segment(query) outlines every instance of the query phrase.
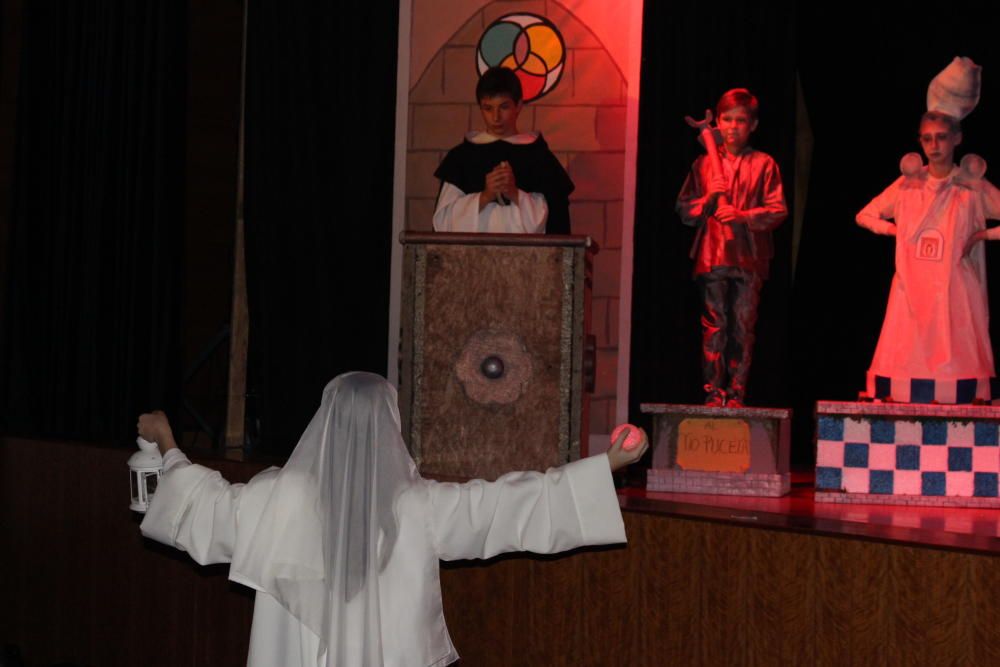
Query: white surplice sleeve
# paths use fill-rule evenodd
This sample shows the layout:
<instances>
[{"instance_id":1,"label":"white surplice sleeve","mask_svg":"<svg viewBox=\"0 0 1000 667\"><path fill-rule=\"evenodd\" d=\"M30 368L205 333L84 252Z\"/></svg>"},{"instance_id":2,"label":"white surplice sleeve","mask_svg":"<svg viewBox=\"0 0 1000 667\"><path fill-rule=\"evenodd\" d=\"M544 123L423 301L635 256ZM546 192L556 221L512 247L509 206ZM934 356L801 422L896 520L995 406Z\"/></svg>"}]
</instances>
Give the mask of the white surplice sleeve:
<instances>
[{"instance_id":1,"label":"white surplice sleeve","mask_svg":"<svg viewBox=\"0 0 1000 667\"><path fill-rule=\"evenodd\" d=\"M587 545L618 543L626 541L624 526L606 454L600 454L540 473L536 472L518 472L505 475L492 482L475 480L462 484L429 482L430 527L438 557L446 560L491 557L508 551L529 551L539 553L553 553Z\"/></svg>"},{"instance_id":2,"label":"white surplice sleeve","mask_svg":"<svg viewBox=\"0 0 1000 667\"><path fill-rule=\"evenodd\" d=\"M466 194L456 186L444 181L440 190L433 219L434 231L445 232L501 233L518 233L539 234L544 233L548 214L548 207L544 195L540 193L530 193L519 190L518 202L502 206L492 201L479 211L479 193Z\"/></svg>"},{"instance_id":3,"label":"white surplice sleeve","mask_svg":"<svg viewBox=\"0 0 1000 667\"><path fill-rule=\"evenodd\" d=\"M201 565L230 561L239 536L240 518L256 520L259 512L247 512L248 499L264 498L278 469L272 468L257 475L247 484L229 484L218 472L197 464L191 464L179 450L170 450L164 457L165 470L140 528L144 536L187 552Z\"/></svg>"}]
</instances>

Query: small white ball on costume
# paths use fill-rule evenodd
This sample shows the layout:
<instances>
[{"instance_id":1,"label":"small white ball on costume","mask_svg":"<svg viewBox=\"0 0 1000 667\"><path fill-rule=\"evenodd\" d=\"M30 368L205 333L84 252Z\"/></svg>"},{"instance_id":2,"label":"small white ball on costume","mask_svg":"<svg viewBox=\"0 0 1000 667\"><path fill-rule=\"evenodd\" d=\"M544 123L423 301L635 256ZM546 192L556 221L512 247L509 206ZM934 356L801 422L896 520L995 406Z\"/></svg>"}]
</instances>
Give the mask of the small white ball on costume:
<instances>
[{"instance_id":1,"label":"small white ball on costume","mask_svg":"<svg viewBox=\"0 0 1000 667\"><path fill-rule=\"evenodd\" d=\"M627 451L631 451L640 446L642 439L641 432L639 428L633 425L627 423L623 423L616 427L612 432L610 437L612 445L614 444L625 429L630 429L623 443L622 448Z\"/></svg>"},{"instance_id":2,"label":"small white ball on costume","mask_svg":"<svg viewBox=\"0 0 1000 667\"><path fill-rule=\"evenodd\" d=\"M907 177L918 176L923 168L923 161L919 154L915 152L910 152L903 156L900 162L900 170L903 175Z\"/></svg>"},{"instance_id":3,"label":"small white ball on costume","mask_svg":"<svg viewBox=\"0 0 1000 667\"><path fill-rule=\"evenodd\" d=\"M964 179L973 180L979 180L983 178L987 169L987 163L983 158L975 154L966 154L961 160L960 167Z\"/></svg>"}]
</instances>

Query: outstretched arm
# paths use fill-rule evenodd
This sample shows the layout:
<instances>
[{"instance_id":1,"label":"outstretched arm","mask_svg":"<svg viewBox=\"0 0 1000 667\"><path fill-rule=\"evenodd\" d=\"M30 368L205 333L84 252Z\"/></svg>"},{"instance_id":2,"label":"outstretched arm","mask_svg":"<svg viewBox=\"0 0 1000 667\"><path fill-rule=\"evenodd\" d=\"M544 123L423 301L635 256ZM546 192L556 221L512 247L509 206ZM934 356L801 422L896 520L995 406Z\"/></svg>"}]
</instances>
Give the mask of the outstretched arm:
<instances>
[{"instance_id":1,"label":"outstretched arm","mask_svg":"<svg viewBox=\"0 0 1000 667\"><path fill-rule=\"evenodd\" d=\"M493 482L475 480L462 484L427 482L432 531L437 552L441 559L488 558L508 551L530 551L538 553L553 553L586 545L625 542L624 528L611 472L639 459L649 446L644 431L641 444L630 451L622 448L627 432L623 432L607 453L579 460L544 472L516 472L505 475Z\"/></svg>"},{"instance_id":2,"label":"outstretched arm","mask_svg":"<svg viewBox=\"0 0 1000 667\"><path fill-rule=\"evenodd\" d=\"M143 535L186 552L199 564L230 562L232 555L237 531L237 511L244 484L229 484L218 472L190 462L184 457L182 464L165 473L151 501L149 509L140 527Z\"/></svg>"},{"instance_id":3,"label":"outstretched arm","mask_svg":"<svg viewBox=\"0 0 1000 667\"><path fill-rule=\"evenodd\" d=\"M625 542L624 527L607 457L602 454L573 462L544 472L516 472L505 475L492 482L475 480L462 484L428 482L428 498L433 539L439 557L446 560L490 557L510 551L530 551L538 553L554 553L585 545Z\"/></svg>"},{"instance_id":4,"label":"outstretched arm","mask_svg":"<svg viewBox=\"0 0 1000 667\"><path fill-rule=\"evenodd\" d=\"M158 443L164 458L164 472L140 528L145 536L189 553L196 562L203 564L227 562L231 560L237 534L239 509L246 490L251 486L268 483L270 476L264 472L248 484L229 484L218 472L197 464L192 464L176 445L168 420L161 411L139 416L139 432L145 439Z\"/></svg>"}]
</instances>

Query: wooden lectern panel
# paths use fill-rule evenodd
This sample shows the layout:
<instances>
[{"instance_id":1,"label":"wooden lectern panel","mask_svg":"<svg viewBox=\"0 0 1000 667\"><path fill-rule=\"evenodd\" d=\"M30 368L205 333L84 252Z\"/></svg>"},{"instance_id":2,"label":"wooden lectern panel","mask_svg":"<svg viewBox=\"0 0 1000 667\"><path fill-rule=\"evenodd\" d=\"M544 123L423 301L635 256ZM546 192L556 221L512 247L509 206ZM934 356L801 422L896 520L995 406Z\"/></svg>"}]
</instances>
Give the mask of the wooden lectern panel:
<instances>
[{"instance_id":1,"label":"wooden lectern panel","mask_svg":"<svg viewBox=\"0 0 1000 667\"><path fill-rule=\"evenodd\" d=\"M423 474L462 478L477 477L492 479L510 470L543 469L578 458L585 407L582 380L587 255L586 238L566 244L567 237L516 237L521 243L511 243L513 237L406 234L400 398L404 437Z\"/></svg>"}]
</instances>

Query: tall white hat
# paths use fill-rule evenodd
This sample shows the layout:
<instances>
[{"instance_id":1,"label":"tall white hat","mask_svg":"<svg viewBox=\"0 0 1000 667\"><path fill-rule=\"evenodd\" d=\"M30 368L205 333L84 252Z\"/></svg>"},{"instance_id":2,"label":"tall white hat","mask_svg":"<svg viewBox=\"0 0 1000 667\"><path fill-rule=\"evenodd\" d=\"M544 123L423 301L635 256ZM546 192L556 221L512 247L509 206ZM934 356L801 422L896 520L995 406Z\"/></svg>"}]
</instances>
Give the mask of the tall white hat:
<instances>
[{"instance_id":1,"label":"tall white hat","mask_svg":"<svg viewBox=\"0 0 1000 667\"><path fill-rule=\"evenodd\" d=\"M927 91L927 111L936 111L947 114L962 121L978 104L981 86L981 66L975 64L969 57L955 57L950 64L932 79Z\"/></svg>"}]
</instances>

